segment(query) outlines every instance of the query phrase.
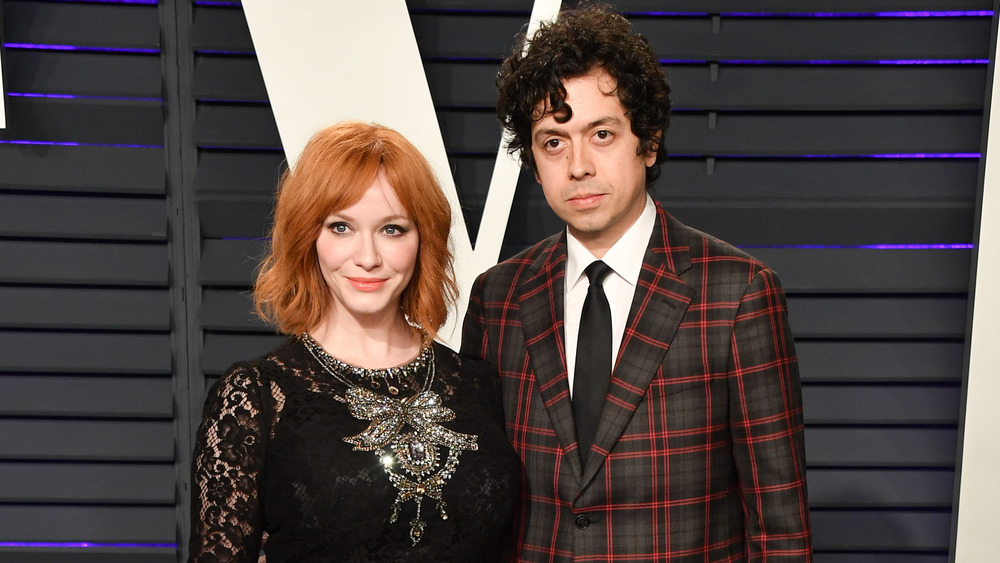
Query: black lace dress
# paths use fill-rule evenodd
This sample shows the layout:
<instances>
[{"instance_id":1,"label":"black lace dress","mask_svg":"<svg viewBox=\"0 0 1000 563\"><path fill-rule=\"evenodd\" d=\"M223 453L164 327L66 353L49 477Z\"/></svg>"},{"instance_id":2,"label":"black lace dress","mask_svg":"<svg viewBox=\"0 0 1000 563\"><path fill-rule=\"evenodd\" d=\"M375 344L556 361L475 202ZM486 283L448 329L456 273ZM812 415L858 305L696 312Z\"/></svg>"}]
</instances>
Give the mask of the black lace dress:
<instances>
[{"instance_id":1,"label":"black lace dress","mask_svg":"<svg viewBox=\"0 0 1000 563\"><path fill-rule=\"evenodd\" d=\"M354 417L341 399L348 388L324 370L299 338L291 338L273 352L254 361L235 364L209 392L196 442L192 474L192 513L191 562L243 561L256 563L263 533L268 532L265 548L267 563L347 561L476 561L496 559L509 548L511 523L520 498L520 461L504 433L497 374L483 364L460 358L445 346L433 344L436 372L430 391L440 396L443 406L454 411L454 419L439 424L447 430L475 435L478 449L461 451L456 469L440 490L448 518L442 520L435 501L424 497L420 515L426 526L415 546L411 538L411 523L418 511L413 499L398 504L398 520L389 522L398 493L375 451L356 451L343 438L364 432L372 422ZM419 394L427 375L406 377L397 395L400 399ZM389 397L384 385L369 384L360 386ZM448 457L449 448L438 445L440 468Z\"/></svg>"}]
</instances>

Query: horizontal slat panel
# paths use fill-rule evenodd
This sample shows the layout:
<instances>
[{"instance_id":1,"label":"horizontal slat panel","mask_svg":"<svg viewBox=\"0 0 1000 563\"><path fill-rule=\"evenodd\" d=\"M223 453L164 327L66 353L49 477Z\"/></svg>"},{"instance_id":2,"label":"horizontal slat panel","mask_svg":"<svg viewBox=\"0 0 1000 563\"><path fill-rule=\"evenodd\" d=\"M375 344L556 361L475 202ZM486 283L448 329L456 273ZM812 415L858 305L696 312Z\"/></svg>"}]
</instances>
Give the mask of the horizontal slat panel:
<instances>
[{"instance_id":1,"label":"horizontal slat panel","mask_svg":"<svg viewBox=\"0 0 1000 563\"><path fill-rule=\"evenodd\" d=\"M170 336L166 334L123 334L0 332L0 356L3 360L0 369L7 373L26 372L60 373L171 374L171 345Z\"/></svg>"},{"instance_id":2,"label":"horizontal slat panel","mask_svg":"<svg viewBox=\"0 0 1000 563\"><path fill-rule=\"evenodd\" d=\"M985 0L793 0L742 0L739 5L740 12L761 12L778 14L789 13L807 13L818 11L825 13L862 13L869 14L887 11L896 11L911 12L918 11L989 10L993 5ZM734 11L731 0L672 0L670 9L682 12L696 12L724 13ZM621 10L662 10L663 6L660 0L622 0L615 5ZM416 6L443 4L441 3L467 4L467 0L418 0ZM506 2L509 0L493 0L497 2Z\"/></svg>"},{"instance_id":3,"label":"horizontal slat panel","mask_svg":"<svg viewBox=\"0 0 1000 563\"><path fill-rule=\"evenodd\" d=\"M861 245L888 244L969 244L972 240L972 219L974 211L972 202L887 202L883 203L851 202L824 205L819 202L735 201L730 200L711 203L674 202L667 209L682 222L739 246L774 245ZM558 231L559 224L540 193L529 193L524 199L515 198L506 231L505 243L524 248ZM251 225L261 224L269 211L265 204L258 211L247 205L240 208L245 215L240 215ZM261 236L249 229L233 232L230 236ZM209 224L208 218L226 220L220 208L217 215L206 215L204 220Z\"/></svg>"},{"instance_id":4,"label":"horizontal slat panel","mask_svg":"<svg viewBox=\"0 0 1000 563\"><path fill-rule=\"evenodd\" d=\"M163 146L163 110L161 102L141 100L111 100L87 98L76 99L8 97L6 101L7 128L0 131L0 139L19 141L98 144L154 146Z\"/></svg>"},{"instance_id":5,"label":"horizontal slat panel","mask_svg":"<svg viewBox=\"0 0 1000 563\"><path fill-rule=\"evenodd\" d=\"M721 65L715 74L708 66L665 66L669 76L675 110L740 110L823 111L978 110L982 108L986 74L986 65L844 66L761 66ZM496 61L444 62L430 60L424 66L433 101L437 107L456 108L494 108L496 101L495 79L497 66ZM196 58L195 95L198 100L224 100L266 102L267 96L259 66L254 58L202 55Z\"/></svg>"},{"instance_id":6,"label":"horizontal slat panel","mask_svg":"<svg viewBox=\"0 0 1000 563\"><path fill-rule=\"evenodd\" d=\"M6 0L3 7L5 21L18 23L7 26L4 41L11 43L66 45L85 47L136 48L157 48L159 43L159 13L156 5L143 5L116 3L29 2L16 0Z\"/></svg>"},{"instance_id":7,"label":"horizontal slat panel","mask_svg":"<svg viewBox=\"0 0 1000 563\"><path fill-rule=\"evenodd\" d=\"M166 238L167 214L166 203L163 199L24 195L0 194L0 236L59 238L148 240L162 240Z\"/></svg>"},{"instance_id":8,"label":"horizontal slat panel","mask_svg":"<svg viewBox=\"0 0 1000 563\"><path fill-rule=\"evenodd\" d=\"M235 105L202 103L198 108L194 132L196 145L200 147L245 148L280 148L281 144L274 118L269 105Z\"/></svg>"},{"instance_id":9,"label":"horizontal slat panel","mask_svg":"<svg viewBox=\"0 0 1000 563\"><path fill-rule=\"evenodd\" d=\"M904 550L908 551L937 550L947 551L949 542L951 513L946 511L834 511L813 510L811 514L814 550Z\"/></svg>"},{"instance_id":10,"label":"horizontal slat panel","mask_svg":"<svg viewBox=\"0 0 1000 563\"><path fill-rule=\"evenodd\" d=\"M667 70L671 84L675 110L742 110L819 111L981 110L985 91L986 65L941 66L937 65L893 66L720 66L714 81L710 67L668 66Z\"/></svg>"},{"instance_id":11,"label":"horizontal slat panel","mask_svg":"<svg viewBox=\"0 0 1000 563\"><path fill-rule=\"evenodd\" d=\"M177 563L177 552L175 547L148 548L144 547L101 547L91 546L86 548L0 547L0 560L9 557L19 563Z\"/></svg>"},{"instance_id":12,"label":"horizontal slat panel","mask_svg":"<svg viewBox=\"0 0 1000 563\"><path fill-rule=\"evenodd\" d=\"M810 505L813 509L831 508L885 507L889 508L912 507L923 507L950 508L952 503L952 492L955 474L952 470L915 469L914 470L879 469L809 469L807 477Z\"/></svg>"},{"instance_id":13,"label":"horizontal slat panel","mask_svg":"<svg viewBox=\"0 0 1000 563\"><path fill-rule=\"evenodd\" d=\"M819 10L832 13L845 12L858 12L869 13L886 11L945 10L989 10L993 5L985 0L966 0L959 2L951 0L744 0L738 5L741 12L794 13L801 13ZM716 13L733 11L732 0L672 0L670 4L671 11L697 13ZM475 0L475 9L528 14L532 6L532 0ZM439 10L469 9L471 0L407 0L407 6L412 10L434 11ZM663 11L663 0L620 0L614 4L621 11L648 10Z\"/></svg>"},{"instance_id":14,"label":"horizontal slat panel","mask_svg":"<svg viewBox=\"0 0 1000 563\"><path fill-rule=\"evenodd\" d=\"M265 251L267 242L259 240L203 240L202 245L201 268L199 274L201 283L210 286L227 286L247 288L254 282L254 274L260 259Z\"/></svg>"},{"instance_id":15,"label":"horizontal slat panel","mask_svg":"<svg viewBox=\"0 0 1000 563\"><path fill-rule=\"evenodd\" d=\"M908 386L806 385L802 387L803 406L806 424L959 424L960 387L956 384L950 387L932 386Z\"/></svg>"},{"instance_id":16,"label":"horizontal slat panel","mask_svg":"<svg viewBox=\"0 0 1000 563\"><path fill-rule=\"evenodd\" d=\"M168 282L168 259L166 246L161 244L145 245L130 244L6 241L0 247L0 282L17 283L166 286Z\"/></svg>"},{"instance_id":17,"label":"horizontal slat panel","mask_svg":"<svg viewBox=\"0 0 1000 563\"><path fill-rule=\"evenodd\" d=\"M204 346L202 353L202 363L203 371L209 375L220 375L235 362L249 360L263 355L280 345L286 337L281 335L247 334L218 334L209 332L205 335Z\"/></svg>"},{"instance_id":18,"label":"horizontal slat panel","mask_svg":"<svg viewBox=\"0 0 1000 563\"><path fill-rule=\"evenodd\" d=\"M262 194L224 196L220 195L200 196L198 203L199 217L201 224L201 236L206 239L237 238L259 238L266 237L270 228L270 219L273 207L273 198Z\"/></svg>"},{"instance_id":19,"label":"horizontal slat panel","mask_svg":"<svg viewBox=\"0 0 1000 563\"><path fill-rule=\"evenodd\" d=\"M632 17L634 29L648 37L661 57L677 60L800 60L963 59L986 58L990 18L803 18L773 21L761 18L725 18L719 34L714 34L709 17ZM514 35L528 22L527 12L487 13L477 12L411 13L411 20L424 58L500 58L510 51ZM241 9L200 6L195 9L192 43L195 50L253 52L252 42ZM787 3L778 12L788 12ZM662 11L662 4L657 4L656 11ZM801 11L809 12L815 9L807 7ZM694 12L707 12L703 7ZM916 10L909 4L907 11Z\"/></svg>"},{"instance_id":20,"label":"horizontal slat panel","mask_svg":"<svg viewBox=\"0 0 1000 563\"><path fill-rule=\"evenodd\" d=\"M172 384L170 378L151 378L52 376L0 376L0 415L156 418L169 418L173 415Z\"/></svg>"},{"instance_id":21,"label":"horizontal slat panel","mask_svg":"<svg viewBox=\"0 0 1000 563\"><path fill-rule=\"evenodd\" d=\"M975 114L769 114L743 113L719 114L713 129L708 115L687 113L673 115L667 135L667 147L673 155L791 156L956 153L978 153L982 117ZM495 153L500 139L500 127L492 111L438 111L445 145L453 152ZM232 133L218 131L219 138L236 140L235 135L244 131L235 115L224 119ZM248 108L243 111L247 119L264 120L252 113L270 111L266 108ZM274 140L264 136L263 131L246 143L266 145ZM224 121L221 115L214 119L221 125Z\"/></svg>"},{"instance_id":22,"label":"horizontal slat panel","mask_svg":"<svg viewBox=\"0 0 1000 563\"><path fill-rule=\"evenodd\" d=\"M688 159L674 158L661 165L661 176L654 186L654 194L670 211L675 204L690 200L712 202L730 199L745 200L749 199L814 200L848 199L866 201L883 201L890 198L899 201L918 201L930 199L974 200L979 159L810 159L794 160L710 159ZM495 147L491 154L477 155L453 155L450 162L463 205L479 209L484 205L496 156ZM529 172L522 172L521 178L527 194L541 191Z\"/></svg>"},{"instance_id":23,"label":"horizontal slat panel","mask_svg":"<svg viewBox=\"0 0 1000 563\"><path fill-rule=\"evenodd\" d=\"M700 18L632 17L633 29L649 39L655 51L663 58L675 60L705 59L726 60L806 61L810 60L861 61L929 59L985 59L989 48L990 19L986 17L974 18L756 18L724 17L718 33L714 33L710 17Z\"/></svg>"},{"instance_id":24,"label":"horizontal slat panel","mask_svg":"<svg viewBox=\"0 0 1000 563\"><path fill-rule=\"evenodd\" d=\"M949 338L960 339L965 336L967 305L965 297L799 297L793 296L788 299L789 315L794 334L799 338L921 338L932 339Z\"/></svg>"},{"instance_id":25,"label":"horizontal slat panel","mask_svg":"<svg viewBox=\"0 0 1000 563\"><path fill-rule=\"evenodd\" d=\"M714 130L709 129L709 117L694 115L676 115L667 134L667 146L673 154L782 156L787 155L850 155L936 153L978 153L982 120L978 114L844 114L840 115L812 114L719 114Z\"/></svg>"},{"instance_id":26,"label":"horizontal slat panel","mask_svg":"<svg viewBox=\"0 0 1000 563\"><path fill-rule=\"evenodd\" d=\"M751 248L746 250L778 271L787 293L845 293L849 292L874 293L959 293L967 290L970 254L970 250L892 250L858 249ZM203 243L200 277L203 284L246 287L252 283L254 271L267 243L260 240L208 240Z\"/></svg>"},{"instance_id":27,"label":"horizontal slat panel","mask_svg":"<svg viewBox=\"0 0 1000 563\"><path fill-rule=\"evenodd\" d=\"M846 383L905 382L960 382L962 377L963 355L963 345L961 339L950 342L865 342L861 341L843 342L796 342L796 348L803 382L842 382ZM797 328L793 322L793 333Z\"/></svg>"},{"instance_id":28,"label":"horizontal slat panel","mask_svg":"<svg viewBox=\"0 0 1000 563\"><path fill-rule=\"evenodd\" d=\"M251 297L246 291L223 289L205 289L203 293L201 320L202 327L207 330L220 330L266 332L273 332L273 329L266 324L255 314Z\"/></svg>"},{"instance_id":29,"label":"horizontal slat panel","mask_svg":"<svg viewBox=\"0 0 1000 563\"><path fill-rule=\"evenodd\" d=\"M268 98L260 67L256 57L232 56L209 54L196 54L193 84L194 96L196 100L218 100L267 102Z\"/></svg>"},{"instance_id":30,"label":"horizontal slat panel","mask_svg":"<svg viewBox=\"0 0 1000 563\"><path fill-rule=\"evenodd\" d=\"M861 245L884 244L969 244L972 239L973 202L935 202L849 203L828 207L815 202L793 204L778 202L735 202L695 203L687 201L669 205L670 212L685 223L737 245ZM203 237L211 238L257 238L266 236L273 204L270 196L254 195L241 197L212 195L200 197L199 206ZM505 243L513 248L524 248L552 234L561 227L540 193L531 193L515 198L506 230Z\"/></svg>"},{"instance_id":31,"label":"horizontal slat panel","mask_svg":"<svg viewBox=\"0 0 1000 563\"><path fill-rule=\"evenodd\" d=\"M161 194L165 192L165 171L163 150L158 148L80 146L0 145L0 169L4 170L0 178L0 187L27 190L79 191L103 193Z\"/></svg>"},{"instance_id":32,"label":"horizontal slat panel","mask_svg":"<svg viewBox=\"0 0 1000 563\"><path fill-rule=\"evenodd\" d=\"M285 156L282 151L266 152L239 152L201 151L195 181L195 188L200 193L222 193L235 192L271 195L274 191L284 169Z\"/></svg>"},{"instance_id":33,"label":"horizontal slat panel","mask_svg":"<svg viewBox=\"0 0 1000 563\"><path fill-rule=\"evenodd\" d=\"M106 504L145 503L173 504L176 495L174 480L177 473L173 464L156 464L42 463L0 463L0 503L73 503Z\"/></svg>"},{"instance_id":34,"label":"horizontal slat panel","mask_svg":"<svg viewBox=\"0 0 1000 563\"><path fill-rule=\"evenodd\" d=\"M670 78L674 110L742 110L821 111L978 110L982 108L986 74L986 65L938 66L764 66L720 65L715 73L708 65L668 65L663 68ZM424 65L433 100L438 107L496 107L495 79L497 65L495 61L473 62L448 62L428 61ZM231 93L220 85L210 89L223 99L267 100L262 88L252 89L254 71L259 76L259 69L248 69L242 60L217 61L240 79L233 81ZM238 85L244 88L245 98L234 88Z\"/></svg>"},{"instance_id":35,"label":"horizontal slat panel","mask_svg":"<svg viewBox=\"0 0 1000 563\"><path fill-rule=\"evenodd\" d=\"M933 249L892 250L884 249L748 248L747 252L760 259L777 271L787 292L794 293L828 292L897 293L937 292L962 293L968 289L971 250Z\"/></svg>"},{"instance_id":36,"label":"horizontal slat panel","mask_svg":"<svg viewBox=\"0 0 1000 563\"><path fill-rule=\"evenodd\" d=\"M814 552L813 563L948 563L948 554L944 551L933 553L888 553L879 551L877 552L850 552L846 553L826 552Z\"/></svg>"},{"instance_id":37,"label":"horizontal slat panel","mask_svg":"<svg viewBox=\"0 0 1000 563\"><path fill-rule=\"evenodd\" d=\"M793 156L825 155L860 156L879 154L949 154L978 152L982 120L978 114L771 114L739 113L719 115L712 129L707 114L674 114L667 136L667 145L671 153L677 155ZM270 107L265 105L232 105L204 104L200 107L196 128L196 141L199 146L265 148L279 147L280 141ZM500 124L492 111L440 110L438 116L445 144L451 152L495 154L501 138Z\"/></svg>"},{"instance_id":38,"label":"horizontal slat panel","mask_svg":"<svg viewBox=\"0 0 1000 563\"><path fill-rule=\"evenodd\" d=\"M231 6L203 5L193 6L193 20L191 26L191 46L194 51L212 51L253 53L252 39L241 7L237 5Z\"/></svg>"},{"instance_id":39,"label":"horizontal slat panel","mask_svg":"<svg viewBox=\"0 0 1000 563\"><path fill-rule=\"evenodd\" d=\"M920 466L949 468L954 466L955 460L957 431L953 429L931 428L881 428L807 427L805 431L807 461L810 467L916 467Z\"/></svg>"},{"instance_id":40,"label":"horizontal slat panel","mask_svg":"<svg viewBox=\"0 0 1000 563\"><path fill-rule=\"evenodd\" d=\"M5 536L17 538L21 541L44 542L145 543L175 544L176 512L175 507L75 506L60 507L54 506L0 506L0 526Z\"/></svg>"},{"instance_id":41,"label":"horizontal slat panel","mask_svg":"<svg viewBox=\"0 0 1000 563\"><path fill-rule=\"evenodd\" d=\"M112 330L168 330L170 326L170 307L168 291L164 290L88 289L0 287L0 299L5 305L0 311L0 326L11 328L107 329Z\"/></svg>"},{"instance_id":42,"label":"horizontal slat panel","mask_svg":"<svg viewBox=\"0 0 1000 563\"><path fill-rule=\"evenodd\" d=\"M964 298L936 297L886 297L868 298L846 297L790 297L789 301L789 314L795 334L800 338L834 337L847 338L962 338L965 330L966 302ZM203 327L210 330L257 331L270 330L253 314L250 297L245 291L219 289L204 291L202 318Z\"/></svg>"},{"instance_id":43,"label":"horizontal slat panel","mask_svg":"<svg viewBox=\"0 0 1000 563\"><path fill-rule=\"evenodd\" d=\"M5 55L6 85L8 92L127 97L160 98L162 94L161 61L157 55L147 55L108 53L93 53L69 51L32 51L10 50Z\"/></svg>"},{"instance_id":44,"label":"horizontal slat panel","mask_svg":"<svg viewBox=\"0 0 1000 563\"><path fill-rule=\"evenodd\" d=\"M9 460L149 461L169 462L174 460L173 444L174 440L172 421L116 421L0 419L0 459Z\"/></svg>"}]
</instances>

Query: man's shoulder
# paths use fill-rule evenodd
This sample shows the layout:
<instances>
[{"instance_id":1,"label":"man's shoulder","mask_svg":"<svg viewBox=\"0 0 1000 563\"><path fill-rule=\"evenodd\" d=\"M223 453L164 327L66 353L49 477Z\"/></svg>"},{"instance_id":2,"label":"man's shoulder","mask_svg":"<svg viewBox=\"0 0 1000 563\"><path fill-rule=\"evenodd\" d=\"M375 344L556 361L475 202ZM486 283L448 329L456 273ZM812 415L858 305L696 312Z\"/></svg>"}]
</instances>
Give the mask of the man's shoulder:
<instances>
[{"instance_id":1,"label":"man's shoulder","mask_svg":"<svg viewBox=\"0 0 1000 563\"><path fill-rule=\"evenodd\" d=\"M485 271L481 276L483 282L487 284L498 282L508 284L512 281L522 278L526 275L533 275L537 268L542 267L547 263L552 263L552 255L562 244L562 233L557 233L519 252L513 256L496 264Z\"/></svg>"},{"instance_id":2,"label":"man's shoulder","mask_svg":"<svg viewBox=\"0 0 1000 563\"><path fill-rule=\"evenodd\" d=\"M767 265L742 249L713 235L709 234L687 225L670 216L669 221L669 228L671 244L683 245L688 250L692 264L710 262L737 268L745 268L753 272L768 269Z\"/></svg>"}]
</instances>

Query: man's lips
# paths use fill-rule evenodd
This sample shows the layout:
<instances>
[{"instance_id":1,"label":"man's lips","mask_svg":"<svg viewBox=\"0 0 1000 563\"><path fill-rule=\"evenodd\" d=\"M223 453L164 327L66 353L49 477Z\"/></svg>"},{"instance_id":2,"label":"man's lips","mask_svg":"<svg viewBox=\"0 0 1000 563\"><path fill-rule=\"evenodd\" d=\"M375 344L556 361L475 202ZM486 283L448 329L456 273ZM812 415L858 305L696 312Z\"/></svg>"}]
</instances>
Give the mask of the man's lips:
<instances>
[{"instance_id":1,"label":"man's lips","mask_svg":"<svg viewBox=\"0 0 1000 563\"><path fill-rule=\"evenodd\" d=\"M383 278L366 278L348 277L347 279L352 286L359 291L368 292L376 291L382 287L387 280Z\"/></svg>"},{"instance_id":2,"label":"man's lips","mask_svg":"<svg viewBox=\"0 0 1000 563\"><path fill-rule=\"evenodd\" d=\"M595 194L584 194L571 197L568 201L569 204L579 209L587 209L598 205L606 194L600 193Z\"/></svg>"}]
</instances>

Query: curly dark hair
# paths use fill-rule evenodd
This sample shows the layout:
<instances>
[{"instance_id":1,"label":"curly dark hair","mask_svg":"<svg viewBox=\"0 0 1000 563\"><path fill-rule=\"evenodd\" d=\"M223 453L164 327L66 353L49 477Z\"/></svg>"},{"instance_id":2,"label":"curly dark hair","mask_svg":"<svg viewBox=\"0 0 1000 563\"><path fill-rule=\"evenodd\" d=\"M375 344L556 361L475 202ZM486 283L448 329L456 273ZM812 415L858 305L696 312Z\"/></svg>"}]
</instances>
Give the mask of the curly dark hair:
<instances>
[{"instance_id":1,"label":"curly dark hair","mask_svg":"<svg viewBox=\"0 0 1000 563\"><path fill-rule=\"evenodd\" d=\"M502 62L496 81L498 96L497 114L505 129L511 134L507 147L509 154L519 154L522 163L537 174L537 168L531 149L531 130L534 123L543 117L536 109L543 100L547 102L558 123L564 123L572 117L572 110L565 102L566 92L562 81L584 75L595 69L603 69L616 81L618 98L630 122L631 130L640 140L639 155L656 153L656 162L645 171L647 188L659 177L660 165L667 157L666 145L662 141L669 123L670 102L670 87L659 65L658 59L645 36L632 33L629 21L606 5L591 5L562 11L555 22L542 25L536 34L529 39L524 32L518 35L512 53Z\"/></svg>"}]
</instances>

